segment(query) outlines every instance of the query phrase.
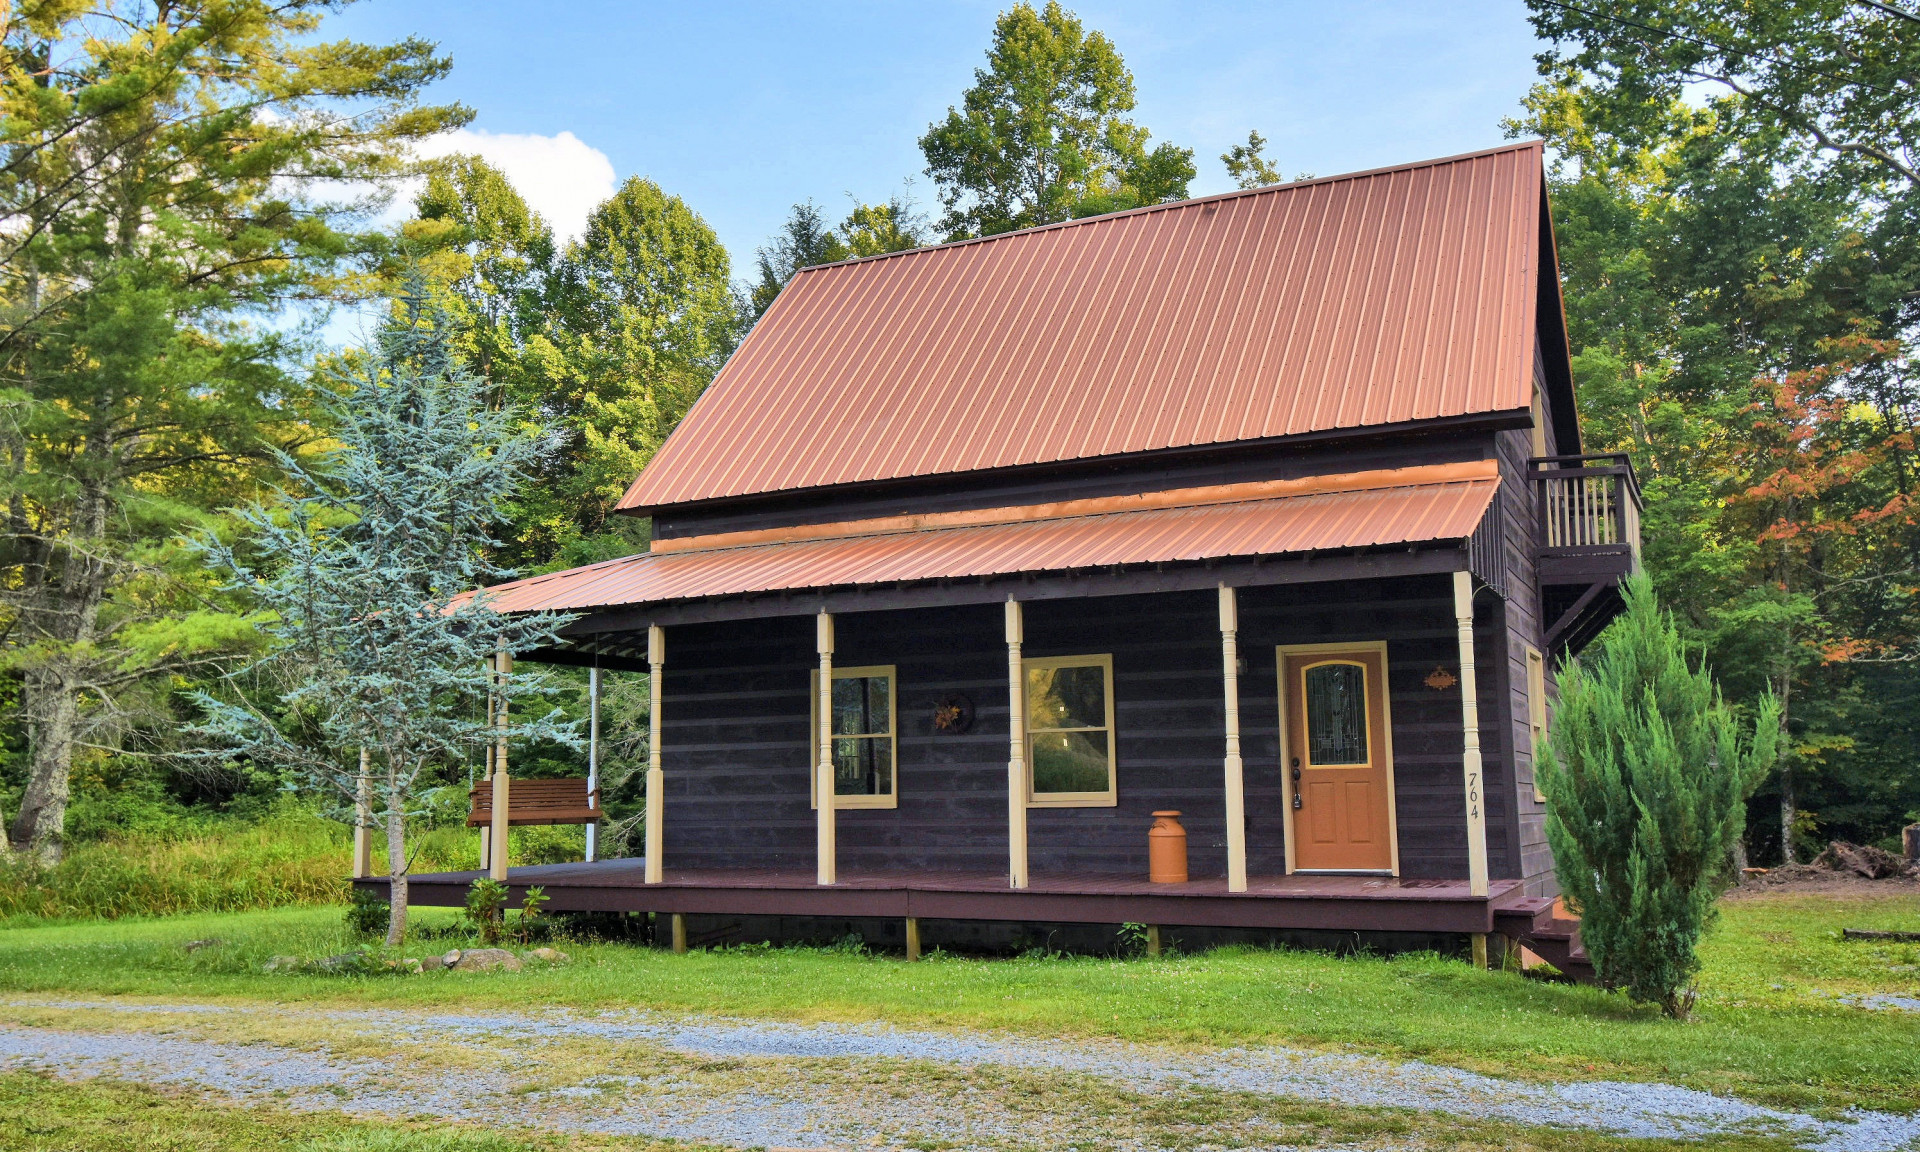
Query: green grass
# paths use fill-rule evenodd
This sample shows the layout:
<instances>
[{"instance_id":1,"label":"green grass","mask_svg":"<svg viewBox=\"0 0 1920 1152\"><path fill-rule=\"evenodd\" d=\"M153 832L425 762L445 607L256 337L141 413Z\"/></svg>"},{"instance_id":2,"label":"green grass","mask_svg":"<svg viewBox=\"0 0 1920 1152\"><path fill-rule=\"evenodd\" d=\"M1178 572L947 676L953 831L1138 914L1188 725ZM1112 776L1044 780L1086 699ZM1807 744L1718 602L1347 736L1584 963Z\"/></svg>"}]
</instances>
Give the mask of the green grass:
<instances>
[{"instance_id":1,"label":"green grass","mask_svg":"<svg viewBox=\"0 0 1920 1152\"><path fill-rule=\"evenodd\" d=\"M546 1152L553 1149L601 1150L690 1149L694 1146L641 1139L503 1132L441 1122L432 1125L359 1121L325 1113L298 1113L272 1108L239 1108L210 1103L195 1095L102 1081L73 1085L29 1073L0 1074L0 1150L11 1152L247 1152L257 1149L285 1149L294 1152Z\"/></svg>"},{"instance_id":2,"label":"green grass","mask_svg":"<svg viewBox=\"0 0 1920 1152\"><path fill-rule=\"evenodd\" d=\"M317 956L347 947L337 908L13 928L0 932L0 992L262 999L389 1005L459 1003L467 1006L685 1009L793 1019L884 1020L910 1026L993 1028L1049 1037L1099 1036L1209 1045L1281 1041L1411 1057L1519 1077L1660 1079L1792 1107L1920 1110L1920 1017L1844 1006L1834 994L1869 992L1920 995L1920 946L1839 941L1839 927L1911 927L1920 921L1920 897L1863 899L1770 898L1728 904L1720 931L1709 941L1697 1017L1682 1025L1596 989L1543 984L1425 954L1386 959L1243 948L1154 961L1089 958L978 960L939 956L911 966L896 958L803 949L730 949L679 955L613 944L567 945L577 962L566 968L507 974L432 973L413 977L262 974L258 967L277 952ZM189 954L179 945L210 936L227 943ZM419 924L445 923L448 912L422 910ZM414 955L447 945L422 941Z\"/></svg>"},{"instance_id":3,"label":"green grass","mask_svg":"<svg viewBox=\"0 0 1920 1152\"><path fill-rule=\"evenodd\" d=\"M343 877L350 868L350 829L299 808L287 808L262 821L210 820L182 827L120 833L71 845L62 863L48 870L23 859L0 861L0 925L27 920L153 916L253 910L336 903L344 897ZM426 829L411 837L412 871L417 873L472 868L477 857L478 832L454 826ZM579 859L584 835L578 827L515 829L512 862L519 864ZM376 851L376 871L385 873L383 840Z\"/></svg>"}]
</instances>

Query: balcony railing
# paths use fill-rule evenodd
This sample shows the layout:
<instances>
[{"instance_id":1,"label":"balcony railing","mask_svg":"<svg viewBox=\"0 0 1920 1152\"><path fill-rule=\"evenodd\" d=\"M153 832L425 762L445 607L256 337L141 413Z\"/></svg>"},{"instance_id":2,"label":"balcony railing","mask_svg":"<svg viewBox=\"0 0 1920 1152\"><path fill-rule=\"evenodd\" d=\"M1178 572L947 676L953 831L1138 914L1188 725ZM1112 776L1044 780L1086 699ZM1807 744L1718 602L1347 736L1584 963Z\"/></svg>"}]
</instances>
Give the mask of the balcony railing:
<instances>
[{"instance_id":1,"label":"balcony railing","mask_svg":"<svg viewBox=\"0 0 1920 1152\"><path fill-rule=\"evenodd\" d=\"M1543 555L1569 556L1629 552L1638 567L1642 500L1630 460L1623 454L1538 457L1529 462L1536 492L1539 542Z\"/></svg>"}]
</instances>

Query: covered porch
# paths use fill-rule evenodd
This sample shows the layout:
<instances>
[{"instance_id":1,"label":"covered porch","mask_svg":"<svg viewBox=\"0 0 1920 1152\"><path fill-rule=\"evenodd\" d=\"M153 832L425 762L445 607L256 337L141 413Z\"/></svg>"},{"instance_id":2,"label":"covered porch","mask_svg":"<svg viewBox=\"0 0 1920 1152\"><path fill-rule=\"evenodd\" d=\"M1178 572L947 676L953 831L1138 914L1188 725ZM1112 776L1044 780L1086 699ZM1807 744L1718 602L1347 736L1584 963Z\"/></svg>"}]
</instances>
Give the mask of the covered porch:
<instances>
[{"instance_id":1,"label":"covered porch","mask_svg":"<svg viewBox=\"0 0 1920 1152\"><path fill-rule=\"evenodd\" d=\"M833 885L820 885L811 871L752 869L666 869L651 883L640 858L511 868L507 880L513 904L533 885L543 888L551 911L656 913L666 921L662 940L682 950L687 946L685 916L798 917L823 920L876 919L902 921L909 955L917 955L925 921L955 921L1168 926L1378 934L1504 935L1523 943L1551 920L1552 900L1526 896L1518 879L1492 881L1487 894L1476 896L1464 880L1407 880L1388 876L1295 874L1250 876L1243 890L1231 890L1223 876L1169 884L1116 875L1033 875L1025 888L1012 889L1003 873L949 871L842 871ZM488 873L466 871L417 875L410 879L411 900L419 905L459 907L470 884ZM358 881L377 890L386 884L383 877Z\"/></svg>"}]
</instances>

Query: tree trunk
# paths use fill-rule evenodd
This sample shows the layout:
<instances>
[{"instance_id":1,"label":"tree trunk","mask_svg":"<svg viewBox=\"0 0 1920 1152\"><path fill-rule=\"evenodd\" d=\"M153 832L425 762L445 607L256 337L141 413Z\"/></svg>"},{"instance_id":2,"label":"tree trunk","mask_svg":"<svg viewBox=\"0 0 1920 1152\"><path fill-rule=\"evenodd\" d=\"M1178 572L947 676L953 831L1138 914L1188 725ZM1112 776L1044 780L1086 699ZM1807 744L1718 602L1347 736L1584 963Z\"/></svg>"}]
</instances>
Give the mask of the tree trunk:
<instances>
[{"instance_id":1,"label":"tree trunk","mask_svg":"<svg viewBox=\"0 0 1920 1152\"><path fill-rule=\"evenodd\" d=\"M35 853L45 864L57 863L61 857L65 813L69 799L72 750L78 724L78 703L75 691L61 666L30 669L22 679L21 708L30 729L29 779L8 837L12 850Z\"/></svg>"},{"instance_id":2,"label":"tree trunk","mask_svg":"<svg viewBox=\"0 0 1920 1152\"><path fill-rule=\"evenodd\" d=\"M391 947L398 947L404 942L408 907L408 882L404 835L404 807L395 800L395 790L390 787L388 791L388 809L386 815L387 847L389 859L390 893L390 921L385 943Z\"/></svg>"},{"instance_id":3,"label":"tree trunk","mask_svg":"<svg viewBox=\"0 0 1920 1152\"><path fill-rule=\"evenodd\" d=\"M1782 842L1782 862L1789 865L1797 863L1797 856L1794 844L1794 833L1797 820L1797 811L1794 790L1794 777L1790 753L1782 758L1780 772L1780 823Z\"/></svg>"}]
</instances>

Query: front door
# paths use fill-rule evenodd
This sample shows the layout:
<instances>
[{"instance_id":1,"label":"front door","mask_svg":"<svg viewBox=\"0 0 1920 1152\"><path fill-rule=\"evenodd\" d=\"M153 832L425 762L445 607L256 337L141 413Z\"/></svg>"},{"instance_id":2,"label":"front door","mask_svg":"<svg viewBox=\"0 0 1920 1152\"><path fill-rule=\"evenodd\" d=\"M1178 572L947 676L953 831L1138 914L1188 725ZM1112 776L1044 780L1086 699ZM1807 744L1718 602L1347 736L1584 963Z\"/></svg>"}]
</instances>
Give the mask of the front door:
<instances>
[{"instance_id":1,"label":"front door","mask_svg":"<svg viewBox=\"0 0 1920 1152\"><path fill-rule=\"evenodd\" d=\"M1281 650L1280 660L1287 739L1286 760L1293 806L1292 819L1296 870L1389 871L1394 868L1390 749L1385 694L1384 653L1376 647L1347 650Z\"/></svg>"}]
</instances>

